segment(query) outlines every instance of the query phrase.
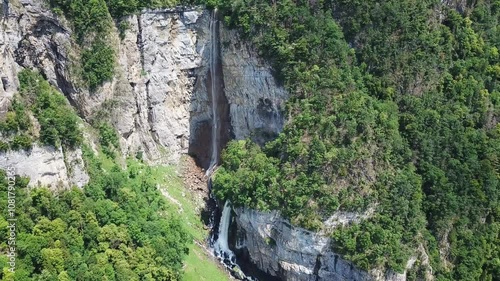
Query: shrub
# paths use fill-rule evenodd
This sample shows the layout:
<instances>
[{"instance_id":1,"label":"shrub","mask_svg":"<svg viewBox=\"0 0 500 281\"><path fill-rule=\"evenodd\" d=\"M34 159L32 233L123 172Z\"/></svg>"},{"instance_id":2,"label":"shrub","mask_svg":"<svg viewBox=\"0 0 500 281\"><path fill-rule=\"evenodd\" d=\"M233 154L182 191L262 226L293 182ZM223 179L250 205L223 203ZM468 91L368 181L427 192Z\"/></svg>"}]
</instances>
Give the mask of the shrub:
<instances>
[{"instance_id":1,"label":"shrub","mask_svg":"<svg viewBox=\"0 0 500 281\"><path fill-rule=\"evenodd\" d=\"M33 140L32 139L29 135L25 134L19 134L21 135L16 135L10 143L10 148L14 150L19 150L21 149L26 150L30 150L32 147Z\"/></svg>"},{"instance_id":2,"label":"shrub","mask_svg":"<svg viewBox=\"0 0 500 281\"><path fill-rule=\"evenodd\" d=\"M0 152L6 152L9 148L9 144L5 142L0 140Z\"/></svg>"},{"instance_id":3,"label":"shrub","mask_svg":"<svg viewBox=\"0 0 500 281\"><path fill-rule=\"evenodd\" d=\"M114 66L115 60L115 55L114 50L103 41L99 40L95 43L94 43L90 49L84 51L82 55L83 76L84 80L89 84L90 89L95 90L97 86L110 79L113 77Z\"/></svg>"},{"instance_id":4,"label":"shrub","mask_svg":"<svg viewBox=\"0 0 500 281\"><path fill-rule=\"evenodd\" d=\"M113 157L113 149L119 149L119 141L118 136L115 129L113 127L106 123L101 123L98 125L99 133L99 140L102 147L104 153L110 157Z\"/></svg>"},{"instance_id":5,"label":"shrub","mask_svg":"<svg viewBox=\"0 0 500 281\"><path fill-rule=\"evenodd\" d=\"M32 126L31 121L25 107L19 97L15 97L12 102L7 113L4 121L0 122L0 131L5 134L8 135L14 134L18 132L25 132L29 130Z\"/></svg>"}]
</instances>

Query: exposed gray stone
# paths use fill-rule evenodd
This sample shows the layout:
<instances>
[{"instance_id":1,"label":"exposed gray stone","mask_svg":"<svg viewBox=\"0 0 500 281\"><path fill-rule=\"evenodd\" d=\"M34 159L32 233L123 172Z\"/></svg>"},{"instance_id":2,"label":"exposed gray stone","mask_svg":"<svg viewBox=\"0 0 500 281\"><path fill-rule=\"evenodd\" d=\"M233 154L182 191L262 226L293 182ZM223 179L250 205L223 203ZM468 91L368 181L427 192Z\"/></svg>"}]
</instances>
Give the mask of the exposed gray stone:
<instances>
[{"instance_id":1,"label":"exposed gray stone","mask_svg":"<svg viewBox=\"0 0 500 281\"><path fill-rule=\"evenodd\" d=\"M65 162L67 170L69 180L69 184L81 188L85 186L89 182L90 178L86 171L85 166L82 155L82 149L76 149L74 150L66 150L64 154L65 154L66 158L66 162Z\"/></svg>"},{"instance_id":2,"label":"exposed gray stone","mask_svg":"<svg viewBox=\"0 0 500 281\"><path fill-rule=\"evenodd\" d=\"M331 239L326 236L293 226L276 212L267 213L243 208L235 209L239 236L243 236L243 242L239 242L247 249L252 261L263 271L287 281L317 281L350 280L366 281L371 280L402 281L406 279L406 274L398 274L391 271L385 273L375 270L368 272L358 269L351 263L345 260L331 250ZM336 217L346 218L351 217L357 219L366 215L349 215L343 214Z\"/></svg>"},{"instance_id":3,"label":"exposed gray stone","mask_svg":"<svg viewBox=\"0 0 500 281\"><path fill-rule=\"evenodd\" d=\"M230 107L231 122L234 135L236 139L244 139L250 136L255 141L262 143L274 138L283 129L284 119L282 113L285 103L288 98L288 93L280 86L277 83L271 72L270 65L260 58L252 46L240 39L236 31L230 30L223 28L221 31L222 53L223 71L224 76L225 94L228 100Z\"/></svg>"},{"instance_id":4,"label":"exposed gray stone","mask_svg":"<svg viewBox=\"0 0 500 281\"><path fill-rule=\"evenodd\" d=\"M66 155L69 161L67 166L65 160L65 156L62 150L51 147L41 147L36 145L29 151L9 151L5 153L0 153L0 169L6 169L13 166L15 174L26 176L30 178L29 186L47 186L54 190L66 188L73 186L81 187L87 183L89 178L85 171L83 160L81 157L82 153L79 149L67 152Z\"/></svg>"}]
</instances>

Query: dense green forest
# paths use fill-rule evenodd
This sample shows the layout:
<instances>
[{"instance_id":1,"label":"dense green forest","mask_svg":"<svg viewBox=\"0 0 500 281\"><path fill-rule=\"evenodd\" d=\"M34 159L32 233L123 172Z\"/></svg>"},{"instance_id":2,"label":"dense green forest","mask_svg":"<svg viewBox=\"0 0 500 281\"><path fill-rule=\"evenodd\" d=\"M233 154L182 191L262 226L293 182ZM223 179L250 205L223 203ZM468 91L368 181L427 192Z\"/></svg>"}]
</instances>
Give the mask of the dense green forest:
<instances>
[{"instance_id":1,"label":"dense green forest","mask_svg":"<svg viewBox=\"0 0 500 281\"><path fill-rule=\"evenodd\" d=\"M499 202L500 142L500 91L498 83L500 77L499 34L500 0L467 1L466 10L456 10L434 0L415 1L411 0L267 1L210 1L210 5L219 7L227 25L237 28L272 62L278 77L292 94L285 113L289 118L284 130L277 139L262 147L247 141L231 142L223 154L223 163L214 178L214 189L219 199L230 199L233 204L267 210L277 209L294 224L313 230L320 229L324 220L337 210L364 212L369 209L376 209L373 216L359 224L336 230L332 235L334 250L363 269L382 268L403 272L407 261L421 245L430 258L430 265L437 280L496 280L500 274L500 206ZM424 277L421 257L408 275L409 280Z\"/></svg>"},{"instance_id":2,"label":"dense green forest","mask_svg":"<svg viewBox=\"0 0 500 281\"><path fill-rule=\"evenodd\" d=\"M190 236L182 226L180 220L174 216L175 212L166 202L153 181L150 173L139 174L137 167L124 170L117 165L107 172L102 169L102 162L90 152L85 153L86 162L92 180L83 190L76 188L55 193L46 188L27 189L27 178L16 178L16 230L18 234L16 244L18 257L16 263L15 276L7 270L7 256L0 257L0 268L6 268L0 275L1 280L82 280L180 280L183 259L187 253L187 247L192 241ZM7 207L7 180L5 171L0 171L1 204ZM7 210L5 209L0 217L1 235L7 238Z\"/></svg>"},{"instance_id":3,"label":"dense green forest","mask_svg":"<svg viewBox=\"0 0 500 281\"><path fill-rule=\"evenodd\" d=\"M115 129L101 120L95 125L103 155L99 157L91 150L83 145L83 135L77 115L62 94L52 87L39 73L29 70L19 72L20 92L14 99L0 127L3 140L1 150L30 150L34 143L67 149L83 146L85 164L91 180L83 189L74 188L69 190L56 191L43 187L32 189L26 187L30 179L17 177L15 181L16 211L16 271L12 274L8 269L8 258L4 254L0 259L0 280L156 280L180 280L182 275L182 265L193 239L176 215L176 210L166 202L157 187L157 182L151 168L130 159L125 170L116 158L116 150L120 147ZM8 179L5 171L0 170L0 204L7 207L8 197ZM0 219L0 235L8 237L8 209L3 207ZM7 240L2 240L0 247L4 252L7 248ZM38 129L34 129L36 120Z\"/></svg>"}]
</instances>

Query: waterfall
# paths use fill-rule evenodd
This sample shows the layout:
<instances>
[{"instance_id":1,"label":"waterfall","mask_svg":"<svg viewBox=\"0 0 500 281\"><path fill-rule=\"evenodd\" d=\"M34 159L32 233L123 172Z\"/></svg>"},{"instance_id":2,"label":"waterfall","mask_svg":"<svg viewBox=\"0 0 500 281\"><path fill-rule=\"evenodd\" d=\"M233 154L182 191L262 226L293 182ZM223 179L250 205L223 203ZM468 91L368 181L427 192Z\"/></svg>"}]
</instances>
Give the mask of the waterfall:
<instances>
[{"instance_id":1,"label":"waterfall","mask_svg":"<svg viewBox=\"0 0 500 281\"><path fill-rule=\"evenodd\" d=\"M210 178L214 169L218 162L219 150L219 125L220 119L218 115L219 95L223 94L218 87L221 85L220 77L217 74L217 69L219 61L219 47L218 28L217 9L214 8L210 23L211 46L210 51L210 64L209 68L211 81L210 92L212 100L212 136L210 165L206 173ZM219 223L218 234L217 238L213 237L212 239L215 255L222 259L224 261L229 263L228 265L233 266L235 263L235 257L228 245L228 236L230 221L231 210L229 201L226 200ZM211 180L208 181L210 191L211 189ZM213 227L217 226L213 223Z\"/></svg>"},{"instance_id":2,"label":"waterfall","mask_svg":"<svg viewBox=\"0 0 500 281\"><path fill-rule=\"evenodd\" d=\"M212 100L212 140L211 149L212 149L209 168L208 168L206 173L208 177L212 172L212 171L216 164L217 166L219 150L218 152L219 126L219 118L217 114L218 110L218 93L217 86L220 85L220 78L217 74L217 68L219 48L218 27L217 10L216 7L213 11L212 17L210 23L211 44L210 55L210 67L211 87L210 91Z\"/></svg>"},{"instance_id":3,"label":"waterfall","mask_svg":"<svg viewBox=\"0 0 500 281\"><path fill-rule=\"evenodd\" d=\"M224 260L228 260L233 266L235 263L235 257L233 253L229 248L228 243L228 236L230 223L231 209L229 200L225 203L220 220L218 234L218 238L215 242L214 249L217 255Z\"/></svg>"}]
</instances>

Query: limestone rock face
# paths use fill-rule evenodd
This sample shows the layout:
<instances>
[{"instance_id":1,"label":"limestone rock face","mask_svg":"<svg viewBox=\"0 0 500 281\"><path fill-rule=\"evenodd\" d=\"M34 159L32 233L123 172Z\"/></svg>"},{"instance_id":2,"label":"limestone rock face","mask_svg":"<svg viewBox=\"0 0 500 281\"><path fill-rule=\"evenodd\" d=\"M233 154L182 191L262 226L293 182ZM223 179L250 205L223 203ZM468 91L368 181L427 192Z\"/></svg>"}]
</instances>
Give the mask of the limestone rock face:
<instances>
[{"instance_id":1,"label":"limestone rock face","mask_svg":"<svg viewBox=\"0 0 500 281\"><path fill-rule=\"evenodd\" d=\"M64 152L66 168L70 184L81 188L85 186L89 182L90 178L86 171L85 166L82 155L82 149L75 149L73 150L68 150Z\"/></svg>"},{"instance_id":2,"label":"limestone rock face","mask_svg":"<svg viewBox=\"0 0 500 281\"><path fill-rule=\"evenodd\" d=\"M115 87L114 98L116 105L112 107L112 119L122 138L121 144L125 154L133 154L139 151L145 152L146 160L156 163L174 163L178 161L181 154L187 153L189 144L190 112L193 96L195 80L194 71L201 66L201 51L199 45L198 31L193 25L203 13L195 10L180 11L174 10L155 10L132 16L127 19L130 27L120 45L119 57L120 69Z\"/></svg>"},{"instance_id":3,"label":"limestone rock face","mask_svg":"<svg viewBox=\"0 0 500 281\"><path fill-rule=\"evenodd\" d=\"M28 16L29 12L38 15L45 15L40 5L31 5L23 6L19 1L7 1L6 5L4 0L1 18L2 22L0 26L0 117L7 111L11 98L17 91L18 85L17 74L20 69L19 65L16 61L16 53L18 45L28 29L33 25L33 17ZM26 14L27 16L21 17L22 14Z\"/></svg>"},{"instance_id":4,"label":"limestone rock face","mask_svg":"<svg viewBox=\"0 0 500 281\"><path fill-rule=\"evenodd\" d=\"M85 109L82 91L77 89L77 80L71 74L75 54L71 53L72 47L71 32L65 20L54 15L49 9L45 1L27 0L11 0L3 2L2 24L0 28L0 72L2 84L0 88L0 113L5 112L12 96L18 89L17 73L23 68L38 69L51 84L62 90L72 104L79 109Z\"/></svg>"},{"instance_id":5,"label":"limestone rock face","mask_svg":"<svg viewBox=\"0 0 500 281\"><path fill-rule=\"evenodd\" d=\"M267 141L274 139L278 133L282 130L284 123L283 111L285 103L288 98L288 93L280 86L272 75L270 66L260 58L255 49L247 43L242 41L234 30L230 30L223 28L221 32L223 73L225 89L225 94L228 100L230 108L231 123L234 135L236 139L243 139L250 137L255 141L261 144Z\"/></svg>"},{"instance_id":6,"label":"limestone rock face","mask_svg":"<svg viewBox=\"0 0 500 281\"><path fill-rule=\"evenodd\" d=\"M41 147L36 145L29 151L11 151L4 153L0 153L0 169L6 169L10 167L14 168L14 173L19 175L28 176L30 180L29 186L35 187L39 185L49 187L53 190L59 190L73 186L82 187L88 182L89 178L85 170L81 150L79 149L63 153L62 149L55 149L52 147Z\"/></svg>"},{"instance_id":7,"label":"limestone rock face","mask_svg":"<svg viewBox=\"0 0 500 281\"><path fill-rule=\"evenodd\" d=\"M337 254L331 251L331 240L322 234L311 232L304 229L292 226L276 212L266 213L244 208L239 208L234 210L236 214L236 222L238 229L238 244L247 250L250 258L260 269L269 274L288 281L316 281L349 280L367 281L372 280L401 281L406 280L406 274L400 274L389 272L385 274L378 271L367 272L357 268L351 263L343 259Z\"/></svg>"},{"instance_id":8,"label":"limestone rock face","mask_svg":"<svg viewBox=\"0 0 500 281\"><path fill-rule=\"evenodd\" d=\"M0 116L6 111L12 97L18 88L17 73L23 68L38 69L50 83L60 89L83 118L88 121L104 114L119 132L123 156L141 154L149 163L176 163L182 154L189 152L203 159L210 151L212 115L211 110L211 100L208 90L211 41L210 32L210 12L199 8L185 8L157 10L147 10L127 18L129 27L121 41L116 30L107 39L116 47L117 63L115 78L90 93L75 71L78 67L78 45L73 41L70 25L65 19L52 13L45 2L40 0L10 0L3 10L3 23L0 27ZM221 25L220 32L220 56L228 115L222 122L230 122L230 126L224 134L239 139L250 137L261 143L272 138L280 131L283 125L281 109L288 95L275 81L271 74L270 67L260 59L252 48L240 40L235 32L229 31Z\"/></svg>"}]
</instances>

